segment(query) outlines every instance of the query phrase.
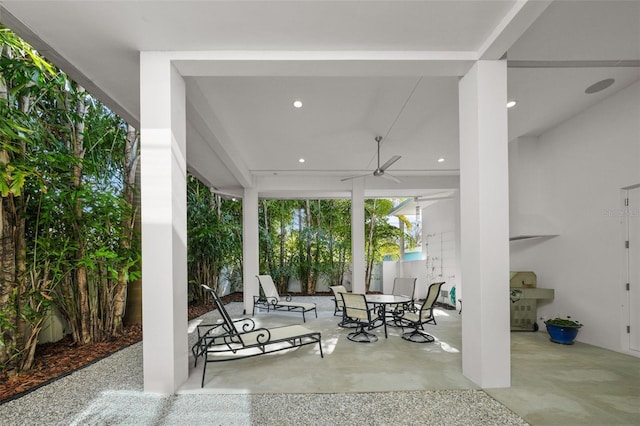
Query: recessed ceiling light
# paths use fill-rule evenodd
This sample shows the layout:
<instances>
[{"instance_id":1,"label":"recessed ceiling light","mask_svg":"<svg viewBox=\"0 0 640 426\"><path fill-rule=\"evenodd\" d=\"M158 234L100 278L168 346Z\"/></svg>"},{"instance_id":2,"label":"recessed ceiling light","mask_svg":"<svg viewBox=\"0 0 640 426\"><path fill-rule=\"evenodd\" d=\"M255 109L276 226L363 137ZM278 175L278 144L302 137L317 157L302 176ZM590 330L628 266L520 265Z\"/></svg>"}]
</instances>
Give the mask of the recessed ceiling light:
<instances>
[{"instance_id":1,"label":"recessed ceiling light","mask_svg":"<svg viewBox=\"0 0 640 426\"><path fill-rule=\"evenodd\" d=\"M296 108L302 108L303 104L302 101L298 100L296 100L293 102L293 106Z\"/></svg>"},{"instance_id":2,"label":"recessed ceiling light","mask_svg":"<svg viewBox=\"0 0 640 426\"><path fill-rule=\"evenodd\" d=\"M297 161L300 163L304 163L305 161L305 159L303 158L301 158Z\"/></svg>"},{"instance_id":3,"label":"recessed ceiling light","mask_svg":"<svg viewBox=\"0 0 640 426\"><path fill-rule=\"evenodd\" d=\"M437 161L440 163L444 162L445 160L445 158L439 158Z\"/></svg>"},{"instance_id":4,"label":"recessed ceiling light","mask_svg":"<svg viewBox=\"0 0 640 426\"><path fill-rule=\"evenodd\" d=\"M511 108L515 106L517 103L517 101L515 100L511 100L509 101L508 101L506 106L508 107L506 108Z\"/></svg>"},{"instance_id":5,"label":"recessed ceiling light","mask_svg":"<svg viewBox=\"0 0 640 426\"><path fill-rule=\"evenodd\" d=\"M586 94L591 94L596 93L605 89L611 86L615 81L613 78L609 78L597 82L588 87L585 91Z\"/></svg>"}]
</instances>

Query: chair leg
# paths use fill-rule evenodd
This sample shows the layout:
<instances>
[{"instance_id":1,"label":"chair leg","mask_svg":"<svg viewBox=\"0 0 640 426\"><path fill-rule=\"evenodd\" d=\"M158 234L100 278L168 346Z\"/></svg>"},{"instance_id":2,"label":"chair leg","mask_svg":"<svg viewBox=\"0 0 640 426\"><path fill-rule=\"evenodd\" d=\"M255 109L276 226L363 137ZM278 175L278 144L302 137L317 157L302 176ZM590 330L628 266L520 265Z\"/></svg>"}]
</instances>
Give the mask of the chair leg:
<instances>
[{"instance_id":1,"label":"chair leg","mask_svg":"<svg viewBox=\"0 0 640 426\"><path fill-rule=\"evenodd\" d=\"M353 332L348 334L347 337L350 340L359 343L370 343L378 341L378 336L372 333L365 331L364 325L359 325L357 329Z\"/></svg>"},{"instance_id":2,"label":"chair leg","mask_svg":"<svg viewBox=\"0 0 640 426\"><path fill-rule=\"evenodd\" d=\"M428 334L424 329L422 324L415 324L410 327L414 330L407 332L403 332L402 339L416 343L430 343L435 341L434 337Z\"/></svg>"},{"instance_id":3,"label":"chair leg","mask_svg":"<svg viewBox=\"0 0 640 426\"><path fill-rule=\"evenodd\" d=\"M343 313L343 318L341 322L338 323L338 326L342 328L358 328L359 326L360 325L356 322L352 320L349 320L349 318L345 317Z\"/></svg>"},{"instance_id":4,"label":"chair leg","mask_svg":"<svg viewBox=\"0 0 640 426\"><path fill-rule=\"evenodd\" d=\"M430 343L435 341L434 337L423 331L417 329L412 332L403 333L401 337L405 340L416 343Z\"/></svg>"},{"instance_id":5,"label":"chair leg","mask_svg":"<svg viewBox=\"0 0 640 426\"><path fill-rule=\"evenodd\" d=\"M201 383L201 388L205 387L204 386L204 384L206 372L207 361L206 358L207 355L205 353L205 359L203 369L203 373Z\"/></svg>"}]
</instances>

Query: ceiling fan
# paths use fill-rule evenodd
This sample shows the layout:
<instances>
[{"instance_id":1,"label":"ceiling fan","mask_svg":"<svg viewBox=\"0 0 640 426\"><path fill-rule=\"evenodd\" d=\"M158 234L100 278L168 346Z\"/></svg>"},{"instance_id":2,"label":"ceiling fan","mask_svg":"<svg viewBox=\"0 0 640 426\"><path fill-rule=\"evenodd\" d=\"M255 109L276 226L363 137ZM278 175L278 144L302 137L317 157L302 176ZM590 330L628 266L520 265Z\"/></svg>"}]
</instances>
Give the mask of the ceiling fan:
<instances>
[{"instance_id":1,"label":"ceiling fan","mask_svg":"<svg viewBox=\"0 0 640 426\"><path fill-rule=\"evenodd\" d=\"M395 181L396 183L400 183L399 179L389 174L386 174L385 171L392 165L402 157L398 155L395 155L388 160L381 166L380 163L380 145L382 140L382 136L376 136L375 140L377 143L377 168L373 171L372 175L377 177L381 177ZM344 181L371 175L371 173L366 173L368 174L353 176L341 179L341 181Z\"/></svg>"}]
</instances>

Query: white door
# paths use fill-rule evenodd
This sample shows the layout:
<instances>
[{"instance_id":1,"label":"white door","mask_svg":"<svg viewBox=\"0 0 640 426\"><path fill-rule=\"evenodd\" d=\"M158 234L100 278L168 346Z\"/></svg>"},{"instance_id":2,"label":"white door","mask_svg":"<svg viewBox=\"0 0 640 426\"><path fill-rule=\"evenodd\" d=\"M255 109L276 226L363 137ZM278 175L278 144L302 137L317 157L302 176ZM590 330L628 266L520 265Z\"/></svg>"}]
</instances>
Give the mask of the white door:
<instances>
[{"instance_id":1,"label":"white door","mask_svg":"<svg viewBox=\"0 0 640 426\"><path fill-rule=\"evenodd\" d=\"M628 267L629 297L630 330L629 341L630 349L636 351L640 351L640 188L635 188L627 191L627 195L628 205L626 210L627 226L628 233L627 237L628 241Z\"/></svg>"}]
</instances>

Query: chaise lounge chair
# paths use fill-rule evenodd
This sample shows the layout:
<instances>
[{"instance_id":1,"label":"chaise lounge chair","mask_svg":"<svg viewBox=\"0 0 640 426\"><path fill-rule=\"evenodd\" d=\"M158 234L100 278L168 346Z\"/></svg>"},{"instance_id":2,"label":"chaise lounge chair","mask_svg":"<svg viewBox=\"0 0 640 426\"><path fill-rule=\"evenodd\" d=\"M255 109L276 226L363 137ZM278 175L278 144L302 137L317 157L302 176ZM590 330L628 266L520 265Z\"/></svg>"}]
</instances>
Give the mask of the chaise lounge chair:
<instances>
[{"instance_id":1,"label":"chaise lounge chair","mask_svg":"<svg viewBox=\"0 0 640 426\"><path fill-rule=\"evenodd\" d=\"M315 311L315 315L317 319L316 303L292 302L291 300L291 296L287 296L286 300L282 300L270 275L257 275L258 280L264 294L264 296L254 296L254 300L252 316L255 316L256 307L266 308L268 313L271 310L281 310L302 312L303 322L306 322L305 313L309 311Z\"/></svg>"},{"instance_id":2,"label":"chaise lounge chair","mask_svg":"<svg viewBox=\"0 0 640 426\"><path fill-rule=\"evenodd\" d=\"M201 325L197 326L198 339L192 348L196 366L199 357L204 357L205 361L202 378L201 387L203 387L206 373L206 367L209 362L217 362L234 360L266 354L317 343L321 357L323 358L323 352L321 344L321 333L308 329L301 325L292 325L269 328L257 328L255 322L249 318L232 320L218 295L209 286L201 285L212 297L220 313L222 320L215 324Z\"/></svg>"}]
</instances>

